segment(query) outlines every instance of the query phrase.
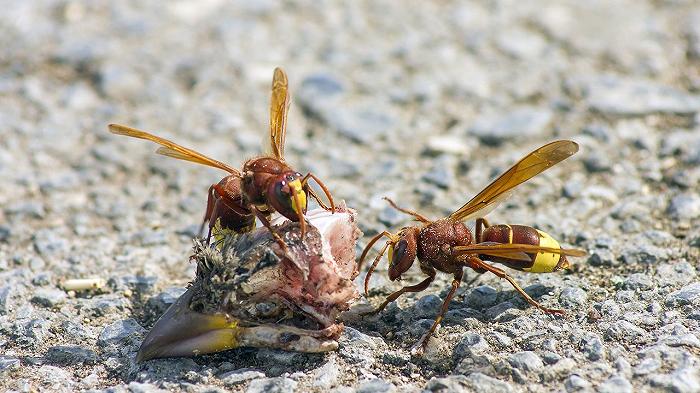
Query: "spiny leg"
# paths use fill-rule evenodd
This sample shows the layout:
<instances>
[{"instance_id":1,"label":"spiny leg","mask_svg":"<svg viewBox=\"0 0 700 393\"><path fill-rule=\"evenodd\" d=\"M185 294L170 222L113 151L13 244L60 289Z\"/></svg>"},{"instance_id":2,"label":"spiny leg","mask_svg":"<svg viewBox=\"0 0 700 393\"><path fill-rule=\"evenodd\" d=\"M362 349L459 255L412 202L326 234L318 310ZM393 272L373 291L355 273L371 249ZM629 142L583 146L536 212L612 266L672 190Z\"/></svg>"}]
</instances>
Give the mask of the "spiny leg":
<instances>
[{"instance_id":1,"label":"spiny leg","mask_svg":"<svg viewBox=\"0 0 700 393\"><path fill-rule=\"evenodd\" d=\"M467 260L469 264L474 266L491 272L499 277L507 280L514 288L518 292L523 296L530 305L534 306L547 313L564 315L565 314L564 310L548 308L543 306L528 295L517 283L517 282L504 271L489 264L476 257L471 257Z\"/></svg>"},{"instance_id":2,"label":"spiny leg","mask_svg":"<svg viewBox=\"0 0 700 393\"><path fill-rule=\"evenodd\" d=\"M388 237L392 241L394 241L396 237L387 231L384 231L374 236L366 246L361 255L358 264L357 271L361 271L362 266L365 258L367 254L372 247L380 238L384 236Z\"/></svg>"},{"instance_id":3,"label":"spiny leg","mask_svg":"<svg viewBox=\"0 0 700 393\"><path fill-rule=\"evenodd\" d=\"M286 244L279 234L276 231L271 224L268 218L255 206L251 206L253 211L256 216L269 231L281 248L283 252L287 255L289 255L288 248Z\"/></svg>"},{"instance_id":4,"label":"spiny leg","mask_svg":"<svg viewBox=\"0 0 700 393\"><path fill-rule=\"evenodd\" d=\"M411 354L420 355L423 351L428 340L432 335L443 319L456 292L460 285L463 275L463 269L459 268L454 274L454 278L452 282L452 287L442 304L440 311L430 329L424 333L415 345L411 348Z\"/></svg>"},{"instance_id":5,"label":"spiny leg","mask_svg":"<svg viewBox=\"0 0 700 393\"><path fill-rule=\"evenodd\" d=\"M211 216L214 210L215 204L215 198L213 193L215 192L215 186L213 183L208 190L208 196L206 209L204 217L199 229L198 234L202 234L204 227L207 222L211 220ZM207 243L209 243L211 237L211 233L212 225L210 226L207 237Z\"/></svg>"},{"instance_id":6,"label":"spiny leg","mask_svg":"<svg viewBox=\"0 0 700 393\"><path fill-rule=\"evenodd\" d=\"M373 272L384 254L386 250L391 243L390 241L387 241L378 254L374 260L367 273L364 280L364 290L365 296L368 296L368 289L369 281Z\"/></svg>"},{"instance_id":7,"label":"spiny leg","mask_svg":"<svg viewBox=\"0 0 700 393\"><path fill-rule=\"evenodd\" d=\"M328 199L330 204L330 208L331 212L335 212L335 206L334 201L330 192L323 182L312 173L310 171L301 181L302 185L305 186L308 184L308 179L310 178L314 179L319 186L323 191ZM329 210L325 204L321 204L317 196L313 197L318 201L320 206L327 210Z\"/></svg>"},{"instance_id":8,"label":"spiny leg","mask_svg":"<svg viewBox=\"0 0 700 393\"><path fill-rule=\"evenodd\" d=\"M430 284L434 279L436 274L435 270L431 268L430 270L427 269L423 271L429 275L426 279L415 285L403 287L399 290L390 294L380 306L373 310L365 313L360 314L363 316L370 315L374 315L380 312L390 303L394 301L399 298L403 294L409 292L419 292L425 290Z\"/></svg>"},{"instance_id":9,"label":"spiny leg","mask_svg":"<svg viewBox=\"0 0 700 393\"><path fill-rule=\"evenodd\" d=\"M482 233L483 229L490 227L490 225L486 219L487 218L477 218L476 222L475 231L475 239L476 239L475 243L480 243L483 241L482 238Z\"/></svg>"},{"instance_id":10,"label":"spiny leg","mask_svg":"<svg viewBox=\"0 0 700 393\"><path fill-rule=\"evenodd\" d=\"M424 216L414 211L399 207L393 200L387 197L383 197L383 199L387 201L393 208L399 211L412 216L416 218L417 220L426 224L433 222Z\"/></svg>"},{"instance_id":11,"label":"spiny leg","mask_svg":"<svg viewBox=\"0 0 700 393\"><path fill-rule=\"evenodd\" d=\"M331 208L322 201L318 195L312 188L307 185L306 185L304 189L308 195L312 197L318 204L321 208L328 211L332 210Z\"/></svg>"}]
</instances>

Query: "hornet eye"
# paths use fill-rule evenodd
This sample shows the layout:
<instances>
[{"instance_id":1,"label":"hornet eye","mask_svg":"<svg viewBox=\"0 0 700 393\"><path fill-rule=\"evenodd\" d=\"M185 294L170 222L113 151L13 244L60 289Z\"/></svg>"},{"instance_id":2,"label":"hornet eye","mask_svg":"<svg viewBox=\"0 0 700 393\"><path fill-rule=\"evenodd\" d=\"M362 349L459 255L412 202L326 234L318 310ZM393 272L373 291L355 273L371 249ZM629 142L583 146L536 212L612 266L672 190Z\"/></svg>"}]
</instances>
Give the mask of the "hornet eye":
<instances>
[{"instance_id":1,"label":"hornet eye","mask_svg":"<svg viewBox=\"0 0 700 393\"><path fill-rule=\"evenodd\" d=\"M282 203L285 207L291 208L291 200L290 195L289 188L286 181L283 180L276 183L274 187L274 195L279 203Z\"/></svg>"},{"instance_id":2,"label":"hornet eye","mask_svg":"<svg viewBox=\"0 0 700 393\"><path fill-rule=\"evenodd\" d=\"M391 255L391 265L395 266L399 264L403 258L407 247L407 242L405 239L401 239L396 245L393 249Z\"/></svg>"}]
</instances>

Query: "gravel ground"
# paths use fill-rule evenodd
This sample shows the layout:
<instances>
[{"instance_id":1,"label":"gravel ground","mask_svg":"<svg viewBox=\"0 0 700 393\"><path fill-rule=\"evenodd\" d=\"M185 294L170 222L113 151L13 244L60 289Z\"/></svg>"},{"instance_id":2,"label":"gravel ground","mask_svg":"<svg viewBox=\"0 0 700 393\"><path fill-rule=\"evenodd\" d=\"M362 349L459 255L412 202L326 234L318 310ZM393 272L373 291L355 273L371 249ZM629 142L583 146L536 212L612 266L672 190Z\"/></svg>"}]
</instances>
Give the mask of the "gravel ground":
<instances>
[{"instance_id":1,"label":"gravel ground","mask_svg":"<svg viewBox=\"0 0 700 393\"><path fill-rule=\"evenodd\" d=\"M339 392L498 391L700 392L700 227L700 8L692 1L559 1L438 2L274 2L176 1L164 3L40 0L2 3L0 32L0 390L217 391L335 391ZM489 217L493 223L520 223L544 229L567 245L587 249L590 257L574 259L572 271L548 275L513 274L543 304L570 310L565 318L549 316L527 305L507 283L487 274L460 288L443 325L422 358L411 357L409 349L433 319L451 278L443 273L427 291L403 298L377 317L362 319L350 311L339 351L320 356L245 348L191 359L165 359L136 365L133 358L146 331L194 275L188 256L205 206L205 190L223 173L154 155L154 145L108 134L106 123L117 122L151 130L235 165L258 152L267 128L270 77L276 64L288 70L293 97L286 150L289 161L322 177L335 196L358 210L365 239L389 226L395 230L409 221L380 200L384 194L435 219L454 210L525 153L555 138L572 138L582 146L577 155L528 183ZM385 262L373 277L371 298L359 301L358 310L377 303L401 284L388 281ZM102 292L74 294L60 289L64 279L100 276L107 284ZM409 282L421 278L415 266Z\"/></svg>"}]
</instances>

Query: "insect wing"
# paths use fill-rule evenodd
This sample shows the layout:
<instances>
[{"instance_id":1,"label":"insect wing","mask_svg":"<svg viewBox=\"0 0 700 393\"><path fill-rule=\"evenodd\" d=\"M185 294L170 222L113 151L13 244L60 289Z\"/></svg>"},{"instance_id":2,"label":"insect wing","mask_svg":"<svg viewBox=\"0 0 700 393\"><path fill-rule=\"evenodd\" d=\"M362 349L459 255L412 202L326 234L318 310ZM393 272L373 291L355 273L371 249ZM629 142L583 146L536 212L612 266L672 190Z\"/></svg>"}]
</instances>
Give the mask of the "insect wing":
<instances>
[{"instance_id":1,"label":"insect wing","mask_svg":"<svg viewBox=\"0 0 700 393\"><path fill-rule=\"evenodd\" d=\"M511 190L535 176L569 157L578 151L578 146L574 141L562 140L549 143L530 153L505 172L459 209L450 215L449 218L458 221L468 220L485 215L483 211L490 211L506 198Z\"/></svg>"},{"instance_id":2,"label":"insect wing","mask_svg":"<svg viewBox=\"0 0 700 393\"><path fill-rule=\"evenodd\" d=\"M290 100L289 101L288 82L287 77L284 71L280 68L275 68L272 84L270 111L270 138L272 153L276 159L283 159L284 155L284 146L285 142L287 117Z\"/></svg>"},{"instance_id":3,"label":"insect wing","mask_svg":"<svg viewBox=\"0 0 700 393\"><path fill-rule=\"evenodd\" d=\"M523 260L522 254L550 253L577 257L581 257L587 254L584 250L576 249L565 249L522 244L485 243L481 243L470 245L453 247L457 254L463 254L486 255Z\"/></svg>"},{"instance_id":4,"label":"insect wing","mask_svg":"<svg viewBox=\"0 0 700 393\"><path fill-rule=\"evenodd\" d=\"M240 172L226 164L208 157L191 149L186 148L171 141L137 129L126 126L115 124L109 124L109 131L115 134L127 136L152 141L164 147L158 149L157 153L171 157L221 169L235 175L240 175Z\"/></svg>"}]
</instances>

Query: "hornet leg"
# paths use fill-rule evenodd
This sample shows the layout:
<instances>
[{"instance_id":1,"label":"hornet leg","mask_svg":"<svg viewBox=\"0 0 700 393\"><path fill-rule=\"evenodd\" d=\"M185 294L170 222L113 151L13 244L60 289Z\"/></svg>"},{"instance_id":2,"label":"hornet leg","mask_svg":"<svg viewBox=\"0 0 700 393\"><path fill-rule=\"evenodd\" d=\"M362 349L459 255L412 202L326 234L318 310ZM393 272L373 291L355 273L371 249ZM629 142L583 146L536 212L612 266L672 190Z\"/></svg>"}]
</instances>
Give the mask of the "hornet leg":
<instances>
[{"instance_id":1,"label":"hornet leg","mask_svg":"<svg viewBox=\"0 0 700 393\"><path fill-rule=\"evenodd\" d=\"M380 312L390 303L394 301L399 298L403 294L409 292L419 292L425 290L430 284L434 279L436 273L434 269L428 270L427 269L423 272L430 275L426 279L415 285L402 287L401 289L389 295L386 299L380 306L373 310L362 314L363 316L368 315L374 315Z\"/></svg>"},{"instance_id":2,"label":"hornet leg","mask_svg":"<svg viewBox=\"0 0 700 393\"><path fill-rule=\"evenodd\" d=\"M506 272L487 263L476 257L470 257L467 262L470 267L487 270L499 277L507 280L521 296L523 296L528 303L547 313L564 315L565 314L564 310L558 309L553 309L545 307L533 299L517 284L513 278L509 276Z\"/></svg>"},{"instance_id":3,"label":"hornet leg","mask_svg":"<svg viewBox=\"0 0 700 393\"><path fill-rule=\"evenodd\" d=\"M454 274L454 278L452 282L452 286L446 297L434 322L429 330L425 332L415 345L411 348L411 353L418 356L422 354L424 350L428 340L432 335L441 322L448 309L450 303L460 285L463 275L463 271L461 267Z\"/></svg>"}]
</instances>

